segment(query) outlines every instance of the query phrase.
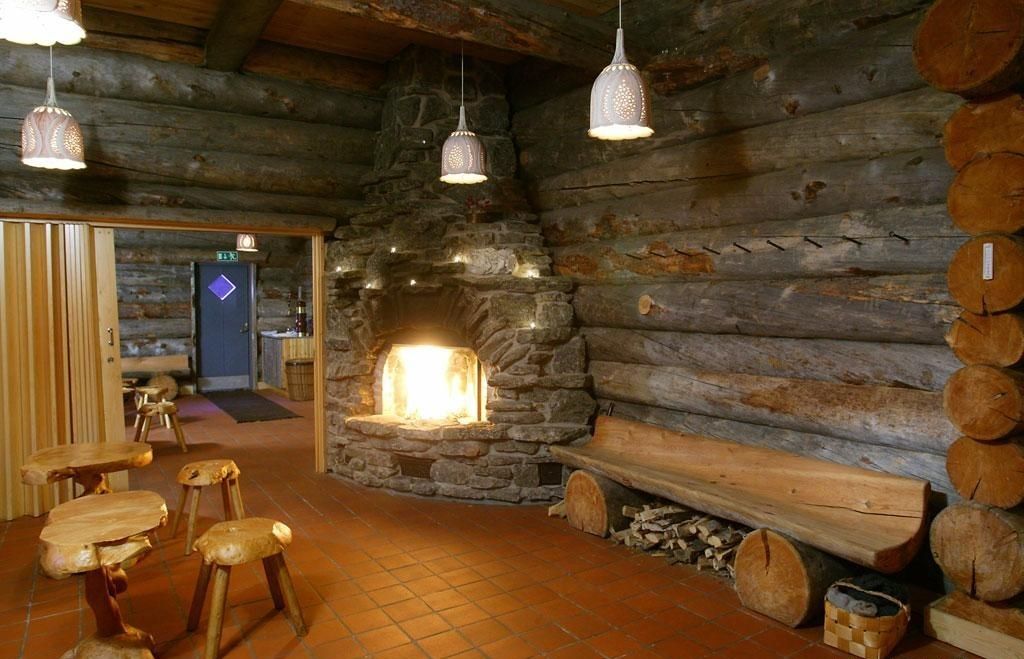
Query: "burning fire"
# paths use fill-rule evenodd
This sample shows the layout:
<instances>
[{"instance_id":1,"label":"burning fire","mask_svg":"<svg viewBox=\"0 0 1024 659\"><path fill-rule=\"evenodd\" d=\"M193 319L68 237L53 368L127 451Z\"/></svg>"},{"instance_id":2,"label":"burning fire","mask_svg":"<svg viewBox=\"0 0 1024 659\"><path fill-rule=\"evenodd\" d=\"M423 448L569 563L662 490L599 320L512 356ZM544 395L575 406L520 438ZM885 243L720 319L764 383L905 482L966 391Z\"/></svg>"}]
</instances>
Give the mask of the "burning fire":
<instances>
[{"instance_id":1,"label":"burning fire","mask_svg":"<svg viewBox=\"0 0 1024 659\"><path fill-rule=\"evenodd\" d=\"M483 405L480 394L487 389L481 385L483 378L476 356L469 349L416 345L394 345L385 362L382 383L382 413L419 421L470 423L481 420Z\"/></svg>"}]
</instances>

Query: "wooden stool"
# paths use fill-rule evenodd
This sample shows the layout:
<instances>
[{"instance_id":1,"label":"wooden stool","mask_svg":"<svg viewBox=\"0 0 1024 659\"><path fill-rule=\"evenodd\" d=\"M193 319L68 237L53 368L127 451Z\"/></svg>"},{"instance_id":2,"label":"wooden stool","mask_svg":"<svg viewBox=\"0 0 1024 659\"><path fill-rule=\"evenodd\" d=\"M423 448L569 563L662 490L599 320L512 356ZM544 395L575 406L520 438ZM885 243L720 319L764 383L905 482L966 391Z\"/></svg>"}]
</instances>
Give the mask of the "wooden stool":
<instances>
[{"instance_id":1,"label":"wooden stool","mask_svg":"<svg viewBox=\"0 0 1024 659\"><path fill-rule=\"evenodd\" d=\"M287 613L297 636L305 636L306 628L290 576L282 552L291 543L292 535L290 527L267 518L249 518L242 520L221 522L214 525L195 542L195 548L202 555L203 560L189 614L187 629L194 632L198 627L212 572L214 582L204 659L218 658L231 567L258 560L262 561L275 608L281 610L287 607Z\"/></svg>"},{"instance_id":2,"label":"wooden stool","mask_svg":"<svg viewBox=\"0 0 1024 659\"><path fill-rule=\"evenodd\" d=\"M221 459L194 462L186 465L180 470L176 478L177 482L183 486L172 525L171 538L176 536L186 501L190 492L192 493L187 529L185 554L189 555L192 551L201 492L203 487L220 484L225 520L242 520L245 516L239 482L240 471L232 460Z\"/></svg>"},{"instance_id":3,"label":"wooden stool","mask_svg":"<svg viewBox=\"0 0 1024 659\"><path fill-rule=\"evenodd\" d=\"M143 420L141 426L136 428L135 441L146 441L154 417L165 419L168 427L173 429L177 442L183 453L188 453L186 441L177 416L177 406L171 402L160 402L158 403L146 403L140 410L138 414Z\"/></svg>"},{"instance_id":4,"label":"wooden stool","mask_svg":"<svg viewBox=\"0 0 1024 659\"><path fill-rule=\"evenodd\" d=\"M154 386L137 386L135 389L135 402L137 414L134 424L135 428L139 428L143 419L141 412L144 405L151 402L162 402L167 392L166 388Z\"/></svg>"}]
</instances>

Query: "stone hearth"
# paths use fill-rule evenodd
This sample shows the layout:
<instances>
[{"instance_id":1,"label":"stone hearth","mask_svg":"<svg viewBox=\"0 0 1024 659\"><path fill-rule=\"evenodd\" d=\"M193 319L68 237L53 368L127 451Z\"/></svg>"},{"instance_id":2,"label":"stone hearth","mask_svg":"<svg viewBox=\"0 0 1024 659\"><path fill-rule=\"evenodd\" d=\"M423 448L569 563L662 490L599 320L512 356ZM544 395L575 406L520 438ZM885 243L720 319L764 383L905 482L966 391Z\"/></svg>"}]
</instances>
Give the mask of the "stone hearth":
<instances>
[{"instance_id":1,"label":"stone hearth","mask_svg":"<svg viewBox=\"0 0 1024 659\"><path fill-rule=\"evenodd\" d=\"M482 137L489 151L491 181L478 186L448 186L438 181L440 149L458 114L458 59L416 47L406 52L392 67L374 175L365 182L369 206L338 231L328 247L327 266L331 284L328 311L328 423L329 467L333 473L366 485L425 495L509 502L549 500L562 494L562 469L549 455L548 446L585 440L595 405L589 390L584 342L574 330L570 280L551 275L551 259L515 175L515 154L508 132L508 109L501 77L495 68L472 61L467 68L467 108L471 125ZM426 422L381 415L377 398L380 357L394 344L431 342L473 349L488 380L487 422L465 424Z\"/></svg>"}]
</instances>

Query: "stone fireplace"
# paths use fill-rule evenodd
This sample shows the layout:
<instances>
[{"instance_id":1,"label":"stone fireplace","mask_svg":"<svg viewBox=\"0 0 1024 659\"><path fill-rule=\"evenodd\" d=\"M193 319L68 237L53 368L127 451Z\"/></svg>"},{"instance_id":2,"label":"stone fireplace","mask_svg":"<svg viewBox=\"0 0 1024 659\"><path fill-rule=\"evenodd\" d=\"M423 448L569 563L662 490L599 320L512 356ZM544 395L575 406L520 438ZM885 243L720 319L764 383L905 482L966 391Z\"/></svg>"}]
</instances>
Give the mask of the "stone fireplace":
<instances>
[{"instance_id":1,"label":"stone fireplace","mask_svg":"<svg viewBox=\"0 0 1024 659\"><path fill-rule=\"evenodd\" d=\"M570 280L551 275L551 259L515 174L515 151L508 132L509 112L500 71L488 64L467 61L467 108L471 122L488 149L491 179L483 185L449 186L438 182L440 148L454 124L458 107L458 59L425 49L411 48L392 64L374 175L364 182L369 205L338 231L328 247L328 467L334 473L362 484L421 495L508 502L545 501L561 495L563 468L550 457L548 446L585 440L596 405L589 391L584 341L574 330Z\"/></svg>"}]
</instances>

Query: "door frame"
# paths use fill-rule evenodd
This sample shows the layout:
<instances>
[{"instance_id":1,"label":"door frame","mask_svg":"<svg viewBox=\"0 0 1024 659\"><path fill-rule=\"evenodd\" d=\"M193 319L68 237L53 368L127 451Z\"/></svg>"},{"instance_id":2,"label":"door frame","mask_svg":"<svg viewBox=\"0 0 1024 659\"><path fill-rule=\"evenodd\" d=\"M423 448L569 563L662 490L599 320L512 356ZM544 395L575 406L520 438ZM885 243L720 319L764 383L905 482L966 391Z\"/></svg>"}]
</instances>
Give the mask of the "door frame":
<instances>
[{"instance_id":1,"label":"door frame","mask_svg":"<svg viewBox=\"0 0 1024 659\"><path fill-rule=\"evenodd\" d=\"M258 354L257 301L256 297L258 272L256 263L240 263L237 265L248 265L248 283L249 309L249 379L248 389L254 392L257 388L258 382L257 372ZM200 292L198 286L199 266L204 265L226 265L215 261L192 262L191 269L191 297L192 349L191 353L192 363L196 366L193 370L193 383L197 392L201 393L200 378L198 371L200 350L199 337L199 301Z\"/></svg>"},{"instance_id":2,"label":"door frame","mask_svg":"<svg viewBox=\"0 0 1024 659\"><path fill-rule=\"evenodd\" d=\"M313 286L313 312L315 355L314 360L314 464L316 473L325 473L327 448L326 431L326 304L325 237L328 232L315 226L268 226L262 222L250 224L245 222L245 214L231 215L231 220L226 220L224 211L213 211L210 215L221 219L207 222L195 219L201 211L185 210L180 216L168 214L158 218L145 218L145 208L117 209L113 213L110 208L96 207L95 212L60 210L50 212L12 211L0 212L0 219L23 222L66 224L82 223L99 228L126 229L153 229L158 230L269 234L310 238L312 246ZM287 219L291 222L302 221L301 216ZM261 219L266 220L270 215L263 215Z\"/></svg>"}]
</instances>

